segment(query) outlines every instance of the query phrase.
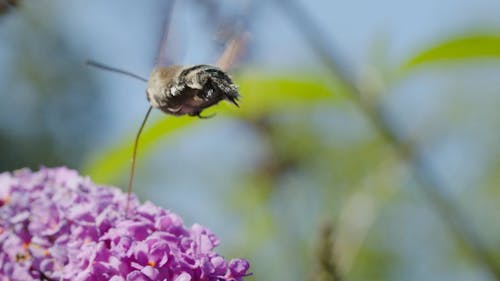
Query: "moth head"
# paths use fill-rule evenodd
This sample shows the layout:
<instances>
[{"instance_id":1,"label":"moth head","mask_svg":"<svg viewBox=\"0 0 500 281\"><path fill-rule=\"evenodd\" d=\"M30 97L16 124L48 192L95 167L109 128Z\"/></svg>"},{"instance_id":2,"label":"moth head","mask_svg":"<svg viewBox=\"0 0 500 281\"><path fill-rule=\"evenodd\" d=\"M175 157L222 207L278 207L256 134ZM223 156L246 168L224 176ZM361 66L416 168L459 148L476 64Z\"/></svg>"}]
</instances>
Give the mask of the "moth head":
<instances>
[{"instance_id":1,"label":"moth head","mask_svg":"<svg viewBox=\"0 0 500 281\"><path fill-rule=\"evenodd\" d=\"M152 106L159 109L168 114L199 116L203 110L223 100L226 100L238 106L237 102L239 95L237 87L233 82L229 75L219 68L209 65L182 66L178 65L173 65L166 67L158 67L153 70L148 81L147 96L148 100Z\"/></svg>"}]
</instances>

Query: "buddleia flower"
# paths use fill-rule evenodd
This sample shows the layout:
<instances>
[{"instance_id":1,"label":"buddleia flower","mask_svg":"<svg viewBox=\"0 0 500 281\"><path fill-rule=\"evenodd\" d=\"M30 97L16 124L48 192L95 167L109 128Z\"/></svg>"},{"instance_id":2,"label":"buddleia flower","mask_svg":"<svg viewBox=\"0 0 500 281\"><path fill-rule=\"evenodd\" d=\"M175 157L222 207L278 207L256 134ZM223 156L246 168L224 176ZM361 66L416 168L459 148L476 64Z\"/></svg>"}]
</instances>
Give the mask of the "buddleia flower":
<instances>
[{"instance_id":1,"label":"buddleia flower","mask_svg":"<svg viewBox=\"0 0 500 281\"><path fill-rule=\"evenodd\" d=\"M95 280L128 281L163 280L174 281L220 281L225 280L240 281L248 275L249 263L244 259L233 259L228 261L212 250L221 242L210 230L198 224L186 228L181 217L150 202L142 204L132 195L128 217L124 212L127 196L116 188L96 185L88 178L80 177L76 171L65 168L44 168L36 172L26 169L0 174L0 281L9 280L74 280L78 281Z\"/></svg>"}]
</instances>

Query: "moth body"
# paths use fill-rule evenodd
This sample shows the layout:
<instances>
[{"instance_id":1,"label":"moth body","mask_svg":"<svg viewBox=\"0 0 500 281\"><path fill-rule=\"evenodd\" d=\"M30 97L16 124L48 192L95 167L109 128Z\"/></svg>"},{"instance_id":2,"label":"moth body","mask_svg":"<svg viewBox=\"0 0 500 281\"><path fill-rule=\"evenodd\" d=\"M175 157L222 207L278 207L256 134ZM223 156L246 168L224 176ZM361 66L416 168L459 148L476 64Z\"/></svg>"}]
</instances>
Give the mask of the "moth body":
<instances>
[{"instance_id":1,"label":"moth body","mask_svg":"<svg viewBox=\"0 0 500 281\"><path fill-rule=\"evenodd\" d=\"M146 94L151 106L171 115L182 115L199 116L203 110L223 100L227 100L238 106L237 102L239 95L236 86L228 75L223 71L216 67L208 65L182 66L176 65L165 67L158 67L153 70L149 78Z\"/></svg>"}]
</instances>

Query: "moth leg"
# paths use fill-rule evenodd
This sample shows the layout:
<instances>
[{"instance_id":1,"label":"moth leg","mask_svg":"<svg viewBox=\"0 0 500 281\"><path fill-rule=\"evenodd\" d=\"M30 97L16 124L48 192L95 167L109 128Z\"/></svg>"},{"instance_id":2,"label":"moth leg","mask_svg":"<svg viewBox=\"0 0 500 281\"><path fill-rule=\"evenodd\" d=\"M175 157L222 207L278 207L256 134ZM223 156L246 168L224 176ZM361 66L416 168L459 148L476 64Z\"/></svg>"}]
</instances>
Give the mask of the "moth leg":
<instances>
[{"instance_id":1,"label":"moth leg","mask_svg":"<svg viewBox=\"0 0 500 281\"><path fill-rule=\"evenodd\" d=\"M201 112L199 112L195 114L192 116L196 116L201 119L210 119L216 116L216 114L215 113L208 115L204 116L206 115L201 115Z\"/></svg>"}]
</instances>

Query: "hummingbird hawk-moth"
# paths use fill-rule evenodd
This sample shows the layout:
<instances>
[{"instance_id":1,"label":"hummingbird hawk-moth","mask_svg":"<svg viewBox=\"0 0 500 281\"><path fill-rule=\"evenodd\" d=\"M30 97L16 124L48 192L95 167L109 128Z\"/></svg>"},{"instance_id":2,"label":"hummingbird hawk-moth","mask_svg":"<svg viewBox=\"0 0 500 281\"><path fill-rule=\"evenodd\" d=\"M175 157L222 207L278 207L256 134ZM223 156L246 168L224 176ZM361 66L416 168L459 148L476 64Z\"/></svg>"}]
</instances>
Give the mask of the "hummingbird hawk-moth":
<instances>
[{"instance_id":1,"label":"hummingbird hawk-moth","mask_svg":"<svg viewBox=\"0 0 500 281\"><path fill-rule=\"evenodd\" d=\"M234 60L241 52L246 40L246 34L242 34L230 40L218 61L216 66L204 64L189 66L175 65L163 66L158 63L151 73L149 79L144 78L131 72L102 64L88 59L87 65L122 74L147 82L146 97L150 105L136 136L134 144L128 189L128 198L125 213L127 217L131 191L132 191L137 151L140 136L153 107L169 115L178 116L188 115L203 118L212 117L202 115L202 111L224 100L238 106L239 93L237 87L225 70L229 68ZM163 53L163 45L166 40L167 31L165 31L160 48L160 60Z\"/></svg>"},{"instance_id":2,"label":"hummingbird hawk-moth","mask_svg":"<svg viewBox=\"0 0 500 281\"><path fill-rule=\"evenodd\" d=\"M167 114L180 116L181 115L197 116L203 118L201 112L205 109L223 100L226 100L238 106L237 102L239 95L237 88L230 77L224 71L217 67L208 65L198 65L187 67L176 65L165 67L158 67L153 70L148 81L148 86L146 91L147 99L152 107L159 109Z\"/></svg>"}]
</instances>

